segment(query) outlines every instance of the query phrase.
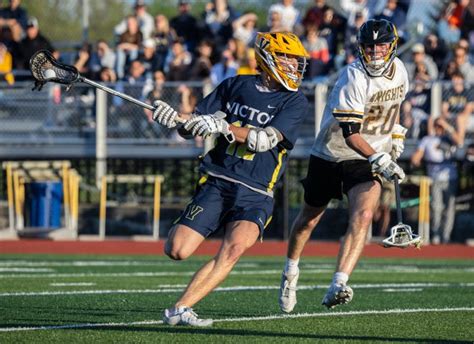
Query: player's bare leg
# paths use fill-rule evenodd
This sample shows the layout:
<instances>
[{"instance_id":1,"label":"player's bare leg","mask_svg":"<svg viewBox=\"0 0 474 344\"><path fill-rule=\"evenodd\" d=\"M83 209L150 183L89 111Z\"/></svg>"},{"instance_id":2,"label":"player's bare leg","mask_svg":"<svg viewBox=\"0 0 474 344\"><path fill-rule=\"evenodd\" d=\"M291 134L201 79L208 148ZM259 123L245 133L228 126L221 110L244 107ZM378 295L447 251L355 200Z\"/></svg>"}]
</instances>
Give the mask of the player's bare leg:
<instances>
[{"instance_id":1,"label":"player's bare leg","mask_svg":"<svg viewBox=\"0 0 474 344\"><path fill-rule=\"evenodd\" d=\"M201 300L221 283L228 275L240 258L244 252L256 242L260 234L259 228L255 223L247 221L236 221L228 225L224 239L218 254L198 270L180 298L175 304L174 309L165 310L165 322L174 325L175 323L168 322L167 319L172 318L172 312L179 312L182 310L188 310L192 311L191 307ZM189 324L197 326L208 326L213 322L199 319L200 323L205 322L205 325Z\"/></svg>"},{"instance_id":2,"label":"player's bare leg","mask_svg":"<svg viewBox=\"0 0 474 344\"><path fill-rule=\"evenodd\" d=\"M298 263L306 243L309 239L313 230L318 223L326 208L327 207L314 207L310 206L305 203L293 223L288 245L287 258L284 270L282 274L279 297L279 304L282 311L287 313L292 312L297 302L296 295L297 284L299 273Z\"/></svg>"},{"instance_id":3,"label":"player's bare leg","mask_svg":"<svg viewBox=\"0 0 474 344\"><path fill-rule=\"evenodd\" d=\"M349 225L348 230L340 249L337 264L337 271L346 273L347 275L351 274L364 248L367 237L368 230L372 223L373 215L377 206L381 191L381 185L377 182L373 181L356 185L348 192L349 212Z\"/></svg>"},{"instance_id":4,"label":"player's bare leg","mask_svg":"<svg viewBox=\"0 0 474 344\"><path fill-rule=\"evenodd\" d=\"M175 260L182 260L188 258L200 245L205 239L204 236L185 225L180 224L173 227L168 234L168 238L165 244L164 250L166 255Z\"/></svg>"},{"instance_id":5,"label":"player's bare leg","mask_svg":"<svg viewBox=\"0 0 474 344\"><path fill-rule=\"evenodd\" d=\"M256 242L260 234L259 228L255 223L247 221L238 221L229 224L226 230L226 234L218 254L201 268L193 277L190 283L181 297L176 304L176 306L186 305L191 307L203 298L224 280L238 261L244 252Z\"/></svg>"},{"instance_id":6,"label":"player's bare leg","mask_svg":"<svg viewBox=\"0 0 474 344\"><path fill-rule=\"evenodd\" d=\"M356 185L348 192L349 206L349 226L345 237L341 245L338 256L338 260L335 274L331 285L323 300L322 304L329 308L332 308L337 305L347 303L352 300L353 292L351 288L346 285L349 278L359 259L365 245L368 230L372 222L373 217L381 192L381 188L380 184L374 181Z\"/></svg>"},{"instance_id":7,"label":"player's bare leg","mask_svg":"<svg viewBox=\"0 0 474 344\"><path fill-rule=\"evenodd\" d=\"M305 203L300 211L295 220L292 226L288 245L287 256L289 258L295 260L299 259L307 242L311 236L312 232L320 220L326 208L327 207L313 207Z\"/></svg>"}]
</instances>

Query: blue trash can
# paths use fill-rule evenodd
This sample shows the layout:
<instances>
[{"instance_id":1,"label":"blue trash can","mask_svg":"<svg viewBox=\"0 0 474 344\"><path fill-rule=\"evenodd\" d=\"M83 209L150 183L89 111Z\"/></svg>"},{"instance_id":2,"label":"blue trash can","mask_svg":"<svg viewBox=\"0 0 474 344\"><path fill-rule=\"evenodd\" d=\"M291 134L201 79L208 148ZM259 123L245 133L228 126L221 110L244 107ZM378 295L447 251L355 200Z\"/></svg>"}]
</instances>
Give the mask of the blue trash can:
<instances>
[{"instance_id":1,"label":"blue trash can","mask_svg":"<svg viewBox=\"0 0 474 344\"><path fill-rule=\"evenodd\" d=\"M61 225L61 216L63 193L62 183L60 182L44 181L46 182L33 182L29 184L29 205L30 214L29 218L31 227L59 228Z\"/></svg>"}]
</instances>

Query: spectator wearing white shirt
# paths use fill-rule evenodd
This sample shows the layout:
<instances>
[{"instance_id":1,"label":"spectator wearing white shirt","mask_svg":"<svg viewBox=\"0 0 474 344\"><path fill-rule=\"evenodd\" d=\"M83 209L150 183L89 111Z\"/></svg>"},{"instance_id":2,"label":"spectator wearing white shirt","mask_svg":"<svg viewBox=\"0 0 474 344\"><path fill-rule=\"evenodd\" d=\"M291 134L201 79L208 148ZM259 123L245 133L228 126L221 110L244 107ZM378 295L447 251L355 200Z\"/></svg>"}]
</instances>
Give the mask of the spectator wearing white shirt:
<instances>
[{"instance_id":1,"label":"spectator wearing white shirt","mask_svg":"<svg viewBox=\"0 0 474 344\"><path fill-rule=\"evenodd\" d=\"M412 165L420 166L423 159L426 165L427 175L432 179L431 188L431 209L432 210L431 229L432 235L431 244L449 243L455 219L455 198L457 190L458 173L456 161L454 160L457 142L457 134L455 130L448 122L441 118L437 118L433 123L433 128L430 130L431 134L423 138L419 144L417 149L411 158Z\"/></svg>"},{"instance_id":2,"label":"spectator wearing white shirt","mask_svg":"<svg viewBox=\"0 0 474 344\"><path fill-rule=\"evenodd\" d=\"M110 47L106 41L101 39L97 43L97 54L100 61L101 68L102 67L106 67L112 69L114 69L115 64L116 60L116 55L115 53Z\"/></svg>"},{"instance_id":3,"label":"spectator wearing white shirt","mask_svg":"<svg viewBox=\"0 0 474 344\"><path fill-rule=\"evenodd\" d=\"M356 13L357 15L362 16L366 19L369 18L369 9L367 5L367 0L344 0L346 1L341 1L340 5L347 19L348 26L355 26Z\"/></svg>"},{"instance_id":4,"label":"spectator wearing white shirt","mask_svg":"<svg viewBox=\"0 0 474 344\"><path fill-rule=\"evenodd\" d=\"M143 39L147 39L150 38L154 29L154 19L152 15L147 12L146 4L144 0L137 0L135 3L134 10L135 14L134 14L137 18L140 30L143 36ZM118 36L124 33L127 29L127 20L126 18L120 22L114 29L114 33Z\"/></svg>"},{"instance_id":5,"label":"spectator wearing white shirt","mask_svg":"<svg viewBox=\"0 0 474 344\"><path fill-rule=\"evenodd\" d=\"M234 20L232 24L233 28L233 37L245 43L246 46L251 47L253 46L257 32L256 26L258 19L257 15L251 12L245 14Z\"/></svg>"},{"instance_id":6,"label":"spectator wearing white shirt","mask_svg":"<svg viewBox=\"0 0 474 344\"><path fill-rule=\"evenodd\" d=\"M410 61L406 61L405 66L407 70L410 80L414 80L415 76L415 71L418 64L424 65L426 72L431 80L437 80L439 72L436 64L430 55L425 54L425 49L423 43L415 43L411 49L412 55Z\"/></svg>"},{"instance_id":7,"label":"spectator wearing white shirt","mask_svg":"<svg viewBox=\"0 0 474 344\"><path fill-rule=\"evenodd\" d=\"M274 10L269 11L269 16L268 18L267 25L263 27L260 31L265 32L281 32L289 30L287 28L283 26L282 17L282 13L278 10L272 9Z\"/></svg>"},{"instance_id":8,"label":"spectator wearing white shirt","mask_svg":"<svg viewBox=\"0 0 474 344\"><path fill-rule=\"evenodd\" d=\"M271 26L270 18L273 11L277 11L281 14L282 24L286 31L294 32L298 23L299 25L300 15L300 11L293 6L293 0L281 0L281 3L271 5L268 12L268 16L267 25Z\"/></svg>"},{"instance_id":9,"label":"spectator wearing white shirt","mask_svg":"<svg viewBox=\"0 0 474 344\"><path fill-rule=\"evenodd\" d=\"M466 82L471 85L474 84L474 65L470 63L467 49L462 46L458 45L454 49L454 54L453 59L456 65L459 70L463 75Z\"/></svg>"}]
</instances>

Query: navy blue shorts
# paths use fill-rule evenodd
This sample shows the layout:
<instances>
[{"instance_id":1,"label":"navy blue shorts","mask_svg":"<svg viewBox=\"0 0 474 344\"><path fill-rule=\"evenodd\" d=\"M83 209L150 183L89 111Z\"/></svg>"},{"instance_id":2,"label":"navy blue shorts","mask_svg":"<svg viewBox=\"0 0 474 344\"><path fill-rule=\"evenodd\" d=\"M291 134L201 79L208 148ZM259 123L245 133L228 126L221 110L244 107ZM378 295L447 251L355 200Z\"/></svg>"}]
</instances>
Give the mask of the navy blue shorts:
<instances>
[{"instance_id":1,"label":"navy blue shorts","mask_svg":"<svg viewBox=\"0 0 474 344\"><path fill-rule=\"evenodd\" d=\"M257 224L262 236L265 228L271 220L274 203L273 198L253 191L242 185L217 178L209 177L205 182L198 187L191 201L186 207L182 214L174 223L188 226L205 237L207 237L228 223L243 220L253 222Z\"/></svg>"}]
</instances>

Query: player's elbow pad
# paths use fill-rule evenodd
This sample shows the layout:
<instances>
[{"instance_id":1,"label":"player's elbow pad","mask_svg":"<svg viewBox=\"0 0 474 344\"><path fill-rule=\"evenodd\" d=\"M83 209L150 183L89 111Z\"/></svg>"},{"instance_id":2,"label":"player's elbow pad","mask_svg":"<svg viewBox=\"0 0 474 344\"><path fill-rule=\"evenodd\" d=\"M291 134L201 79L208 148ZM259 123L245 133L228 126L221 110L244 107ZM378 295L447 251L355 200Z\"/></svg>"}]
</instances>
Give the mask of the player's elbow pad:
<instances>
[{"instance_id":1,"label":"player's elbow pad","mask_svg":"<svg viewBox=\"0 0 474 344\"><path fill-rule=\"evenodd\" d=\"M352 135L360 132L361 125L360 123L348 122L342 122L344 123L339 123L340 128L341 126L343 136L345 139Z\"/></svg>"},{"instance_id":2,"label":"player's elbow pad","mask_svg":"<svg viewBox=\"0 0 474 344\"><path fill-rule=\"evenodd\" d=\"M273 148L277 145L279 141L278 136L278 132L275 128L271 127L264 128L254 128L250 129L247 138L247 145L248 149L254 152L264 152L269 150Z\"/></svg>"}]
</instances>

